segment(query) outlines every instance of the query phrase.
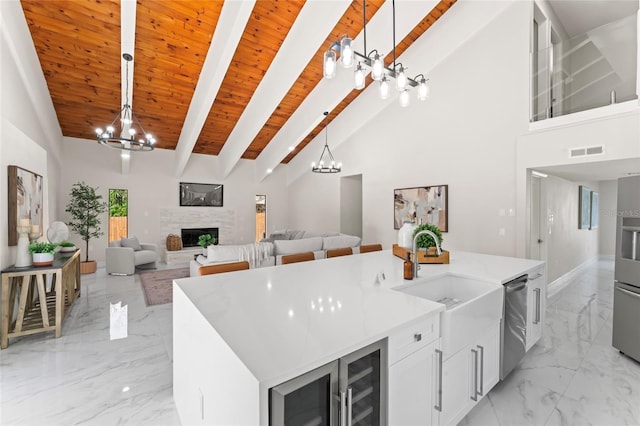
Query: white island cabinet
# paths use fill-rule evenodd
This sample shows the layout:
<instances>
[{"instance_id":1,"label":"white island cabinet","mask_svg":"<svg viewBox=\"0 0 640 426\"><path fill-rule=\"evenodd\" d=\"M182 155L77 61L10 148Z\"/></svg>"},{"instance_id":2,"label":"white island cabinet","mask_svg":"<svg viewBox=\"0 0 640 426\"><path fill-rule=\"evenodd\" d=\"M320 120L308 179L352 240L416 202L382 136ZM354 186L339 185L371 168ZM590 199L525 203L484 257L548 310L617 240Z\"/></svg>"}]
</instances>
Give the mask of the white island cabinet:
<instances>
[{"instance_id":1,"label":"white island cabinet","mask_svg":"<svg viewBox=\"0 0 640 426\"><path fill-rule=\"evenodd\" d=\"M235 425L269 425L269 393L271 389L351 354L376 342L386 342L387 401L386 420L389 425L449 424L459 418L497 382L499 354L499 325L492 326L453 354L441 353L440 316L446 305L393 290L403 284L403 261L388 251L377 252L207 276L174 280L173 349L174 399L182 424ZM472 277L499 285L545 264L535 261L452 251L450 265L421 265L420 281L446 274Z\"/></svg>"},{"instance_id":2,"label":"white island cabinet","mask_svg":"<svg viewBox=\"0 0 640 426\"><path fill-rule=\"evenodd\" d=\"M437 316L431 316L427 318L422 318L390 336L388 341L389 353L388 391L389 415L388 425L421 426L430 424L432 416L434 392L434 369L436 352L438 348L439 326L439 320Z\"/></svg>"}]
</instances>

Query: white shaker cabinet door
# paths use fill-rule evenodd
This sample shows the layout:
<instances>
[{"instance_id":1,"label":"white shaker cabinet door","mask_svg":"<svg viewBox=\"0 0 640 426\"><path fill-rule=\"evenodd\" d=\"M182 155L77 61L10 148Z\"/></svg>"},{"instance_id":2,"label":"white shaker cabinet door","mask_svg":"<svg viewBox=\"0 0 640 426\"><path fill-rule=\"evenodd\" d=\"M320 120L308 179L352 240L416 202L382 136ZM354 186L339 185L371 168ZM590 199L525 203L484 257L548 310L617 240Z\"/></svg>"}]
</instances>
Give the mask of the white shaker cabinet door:
<instances>
[{"instance_id":1,"label":"white shaker cabinet door","mask_svg":"<svg viewBox=\"0 0 640 426\"><path fill-rule=\"evenodd\" d=\"M434 400L434 381L435 353L436 343L432 343L402 359L390 366L388 379L389 387L389 409L388 413L389 425L406 426L419 426L430 425Z\"/></svg>"}]
</instances>

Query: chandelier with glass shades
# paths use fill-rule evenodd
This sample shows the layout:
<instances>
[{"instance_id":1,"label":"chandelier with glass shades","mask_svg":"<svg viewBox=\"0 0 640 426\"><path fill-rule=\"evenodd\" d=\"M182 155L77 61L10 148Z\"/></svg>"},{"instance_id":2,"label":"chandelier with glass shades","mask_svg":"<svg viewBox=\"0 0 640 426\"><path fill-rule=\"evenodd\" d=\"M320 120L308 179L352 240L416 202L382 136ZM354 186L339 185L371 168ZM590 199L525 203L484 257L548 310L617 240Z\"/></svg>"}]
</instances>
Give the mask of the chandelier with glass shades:
<instances>
[{"instance_id":1,"label":"chandelier with glass shades","mask_svg":"<svg viewBox=\"0 0 640 426\"><path fill-rule=\"evenodd\" d=\"M341 172L342 164L335 161L333 156L328 146L328 125L327 121L329 112L324 112L325 120L325 144L320 157L318 163L313 162L311 165L312 169L312 172L319 173L337 173Z\"/></svg>"},{"instance_id":2,"label":"chandelier with glass shades","mask_svg":"<svg viewBox=\"0 0 640 426\"><path fill-rule=\"evenodd\" d=\"M152 151L156 142L155 138L150 134L145 131L142 125L134 114L132 108L129 104L129 64L133 59L132 55L125 53L122 56L125 61L126 66L125 79L126 77L125 94L125 103L110 125L106 126L105 130L98 128L96 130L97 139L98 143L114 148L129 151Z\"/></svg>"},{"instance_id":3,"label":"chandelier with glass shades","mask_svg":"<svg viewBox=\"0 0 640 426\"><path fill-rule=\"evenodd\" d=\"M395 0L392 2L393 14L393 63L391 67L384 66L382 55L375 49L367 54L366 33L366 0L363 0L364 40L364 54L354 51L353 40L346 35L342 36L338 41L332 43L328 51L324 53L323 72L324 77L329 79L335 76L338 63L345 68L352 68L355 64L354 79L354 87L359 90L365 88L365 78L367 70L370 70L372 79L379 82L379 95L381 99L387 99L390 94L390 79L395 79L395 85L400 94L399 99L401 107L407 107L410 103L409 89L417 86L417 99L423 101L427 99L429 94L429 86L428 81L423 74L418 74L413 78L409 78L406 73L407 69L400 62L396 63L395 43ZM339 59L337 53L341 54Z\"/></svg>"}]
</instances>

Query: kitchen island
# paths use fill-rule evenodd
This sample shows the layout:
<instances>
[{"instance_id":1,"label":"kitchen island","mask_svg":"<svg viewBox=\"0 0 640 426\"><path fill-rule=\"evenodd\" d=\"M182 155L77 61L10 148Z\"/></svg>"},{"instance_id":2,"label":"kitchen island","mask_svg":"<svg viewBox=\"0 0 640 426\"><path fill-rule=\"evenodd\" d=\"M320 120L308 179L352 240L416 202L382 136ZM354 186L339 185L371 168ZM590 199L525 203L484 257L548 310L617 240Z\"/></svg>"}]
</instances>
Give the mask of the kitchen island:
<instances>
[{"instance_id":1,"label":"kitchen island","mask_svg":"<svg viewBox=\"0 0 640 426\"><path fill-rule=\"evenodd\" d=\"M437 317L446 305L392 290L407 283L402 277L402 260L392 255L389 250L364 254L208 276L176 280L174 288L174 399L183 424L268 424L269 389L366 346L394 335L408 325L431 320L435 339L439 334ZM453 252L450 265L421 265L420 281L450 273L494 283L498 286L541 264L536 261L460 252Z\"/></svg>"}]
</instances>

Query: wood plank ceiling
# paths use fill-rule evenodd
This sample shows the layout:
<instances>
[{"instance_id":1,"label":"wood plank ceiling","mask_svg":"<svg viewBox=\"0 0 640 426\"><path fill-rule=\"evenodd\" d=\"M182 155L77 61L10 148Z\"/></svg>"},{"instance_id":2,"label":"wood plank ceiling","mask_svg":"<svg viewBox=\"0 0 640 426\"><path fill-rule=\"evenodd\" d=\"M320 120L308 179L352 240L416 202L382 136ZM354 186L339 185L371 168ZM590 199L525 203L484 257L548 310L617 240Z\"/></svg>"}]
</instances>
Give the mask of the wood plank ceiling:
<instances>
[{"instance_id":1,"label":"wood plank ceiling","mask_svg":"<svg viewBox=\"0 0 640 426\"><path fill-rule=\"evenodd\" d=\"M115 0L22 0L22 5L62 131L64 136L94 140L94 129L112 121L121 107L121 61L120 2ZM148 131L157 136L157 148L175 150L211 43L224 5L224 1L190 0L173 1L159 0L137 0L136 11L133 92L133 110ZM261 0L256 2L192 152L211 155L219 154L266 74L305 5L305 1ZM345 33L355 37L363 28L363 0L353 0L321 44L314 47L315 53L268 118L252 141L243 141L247 147L241 158L256 159L315 88L322 79L322 57L329 45ZM442 0L396 45L396 56L400 55L457 1ZM288 163L325 127L322 121L307 134L281 162ZM353 89L331 113L329 121L341 113L362 91ZM372 19L385 0L366 0L367 21ZM384 58L387 65L394 61L390 53Z\"/></svg>"}]
</instances>

